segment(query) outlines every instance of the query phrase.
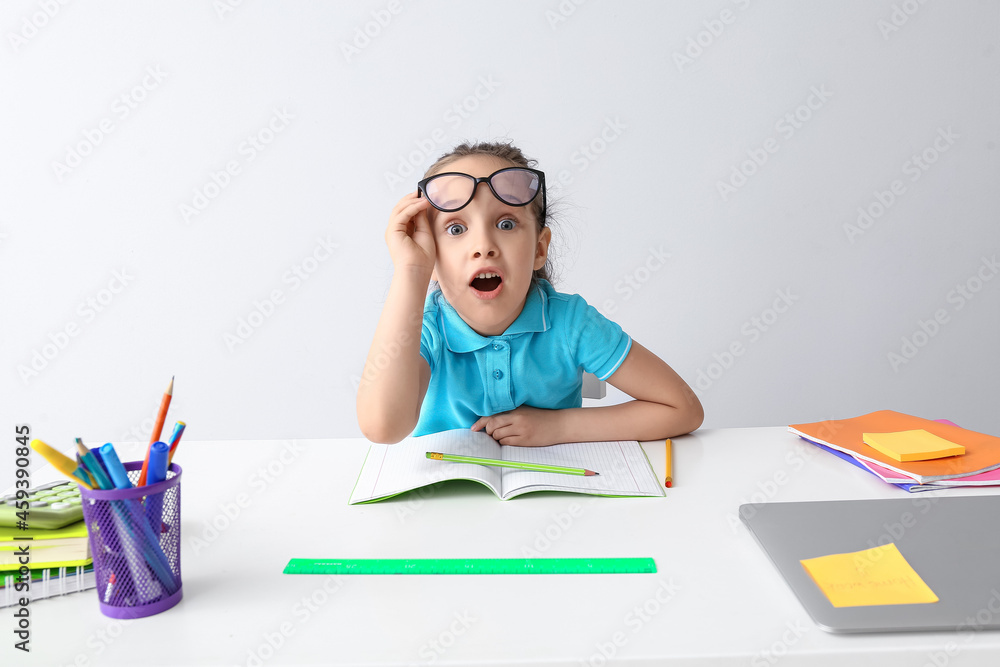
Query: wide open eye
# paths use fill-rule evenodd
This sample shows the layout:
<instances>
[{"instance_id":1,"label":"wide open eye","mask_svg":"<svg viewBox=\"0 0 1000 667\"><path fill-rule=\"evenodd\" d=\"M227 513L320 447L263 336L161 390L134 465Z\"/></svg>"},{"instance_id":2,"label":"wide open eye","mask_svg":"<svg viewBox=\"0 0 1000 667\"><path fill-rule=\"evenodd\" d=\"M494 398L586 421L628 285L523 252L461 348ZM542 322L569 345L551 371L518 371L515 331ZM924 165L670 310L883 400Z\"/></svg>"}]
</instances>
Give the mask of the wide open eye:
<instances>
[{"instance_id":1,"label":"wide open eye","mask_svg":"<svg viewBox=\"0 0 1000 667\"><path fill-rule=\"evenodd\" d=\"M456 236L464 233L467 229L463 224L457 223L452 223L447 226L445 230L448 235Z\"/></svg>"},{"instance_id":2,"label":"wide open eye","mask_svg":"<svg viewBox=\"0 0 1000 667\"><path fill-rule=\"evenodd\" d=\"M516 226L516 222L511 219L503 219L498 222L496 226L499 229L507 231L513 230Z\"/></svg>"}]
</instances>

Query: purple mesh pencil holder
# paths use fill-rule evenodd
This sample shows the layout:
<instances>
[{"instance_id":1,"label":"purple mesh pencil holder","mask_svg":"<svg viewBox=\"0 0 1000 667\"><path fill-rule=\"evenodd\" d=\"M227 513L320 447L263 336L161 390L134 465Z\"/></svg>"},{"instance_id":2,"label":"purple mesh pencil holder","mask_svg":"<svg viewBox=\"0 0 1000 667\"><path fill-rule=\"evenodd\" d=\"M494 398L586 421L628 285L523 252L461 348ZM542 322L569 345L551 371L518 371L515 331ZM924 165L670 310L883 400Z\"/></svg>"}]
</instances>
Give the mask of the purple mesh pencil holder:
<instances>
[{"instance_id":1,"label":"purple mesh pencil holder","mask_svg":"<svg viewBox=\"0 0 1000 667\"><path fill-rule=\"evenodd\" d=\"M180 481L182 470L177 464L170 464L166 480L152 485L118 490L89 490L81 487L82 504L93 558L100 609L104 615L114 618L138 618L156 614L175 606L182 599L182 586L180 570ZM133 485L138 480L142 466L142 461L123 463Z\"/></svg>"}]
</instances>

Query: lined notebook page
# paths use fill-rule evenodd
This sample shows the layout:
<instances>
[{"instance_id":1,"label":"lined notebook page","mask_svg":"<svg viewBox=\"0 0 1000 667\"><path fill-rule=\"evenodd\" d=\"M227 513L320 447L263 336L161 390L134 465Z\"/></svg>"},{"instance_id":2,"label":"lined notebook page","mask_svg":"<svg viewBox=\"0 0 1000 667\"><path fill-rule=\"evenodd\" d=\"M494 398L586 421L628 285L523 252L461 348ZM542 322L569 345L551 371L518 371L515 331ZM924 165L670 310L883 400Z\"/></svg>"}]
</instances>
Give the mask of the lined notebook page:
<instances>
[{"instance_id":1,"label":"lined notebook page","mask_svg":"<svg viewBox=\"0 0 1000 667\"><path fill-rule=\"evenodd\" d=\"M501 447L488 435L481 431L458 429L424 436L408 438L394 445L372 444L350 499L351 504L382 498L449 479L475 479L491 487L499 497L501 487L501 469L474 464L430 460L425 457L428 451L477 457L499 459Z\"/></svg>"},{"instance_id":2,"label":"lined notebook page","mask_svg":"<svg viewBox=\"0 0 1000 667\"><path fill-rule=\"evenodd\" d=\"M597 476L581 476L510 469L502 469L501 497L505 499L530 491L555 490L607 495L665 496L660 480L656 476L640 444L636 441L595 442L566 443L547 447L501 447L504 459L588 469L601 474Z\"/></svg>"}]
</instances>

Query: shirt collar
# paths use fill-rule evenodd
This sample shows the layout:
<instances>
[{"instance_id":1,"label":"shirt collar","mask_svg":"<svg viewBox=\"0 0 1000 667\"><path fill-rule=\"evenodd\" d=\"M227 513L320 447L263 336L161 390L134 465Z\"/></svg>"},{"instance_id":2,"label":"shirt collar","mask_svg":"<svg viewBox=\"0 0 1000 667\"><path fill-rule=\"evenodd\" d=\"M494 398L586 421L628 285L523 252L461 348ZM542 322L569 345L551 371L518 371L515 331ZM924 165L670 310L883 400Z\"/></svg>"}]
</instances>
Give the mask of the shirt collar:
<instances>
[{"instance_id":1,"label":"shirt collar","mask_svg":"<svg viewBox=\"0 0 1000 667\"><path fill-rule=\"evenodd\" d=\"M450 305L439 290L434 296L439 305L439 325L449 350L458 353L471 352L482 348L491 343L492 337L484 337L475 332L460 316L451 304ZM548 296L546 292L548 285L547 281L540 281L529 288L526 300L521 312L516 319L501 336L505 337L519 334L546 331L550 326L548 315Z\"/></svg>"}]
</instances>

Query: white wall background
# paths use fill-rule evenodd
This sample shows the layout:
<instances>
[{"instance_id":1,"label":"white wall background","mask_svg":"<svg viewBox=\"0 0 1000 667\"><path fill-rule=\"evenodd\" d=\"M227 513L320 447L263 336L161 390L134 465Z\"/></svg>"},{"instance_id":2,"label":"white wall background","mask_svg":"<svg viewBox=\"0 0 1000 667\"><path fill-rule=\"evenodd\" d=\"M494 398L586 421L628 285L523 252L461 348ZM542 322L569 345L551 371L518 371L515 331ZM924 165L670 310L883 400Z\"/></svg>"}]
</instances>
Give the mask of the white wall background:
<instances>
[{"instance_id":1,"label":"white wall background","mask_svg":"<svg viewBox=\"0 0 1000 667\"><path fill-rule=\"evenodd\" d=\"M484 2L128 1L96 3L8 0L0 8L0 400L0 472L13 469L14 424L29 423L36 435L67 451L76 435L90 442L144 440L170 375L178 377L170 420L185 419L190 439L358 436L353 393L393 270L382 238L389 211L429 164L461 139L513 139L546 170L559 213L555 237L559 289L582 294L696 386L707 411L706 427L772 425L851 416L886 407L1000 434L999 276L1000 5L987 1L856 0L833 3L725 0L673 2ZM276 294L269 318L252 314Z\"/></svg>"}]
</instances>

